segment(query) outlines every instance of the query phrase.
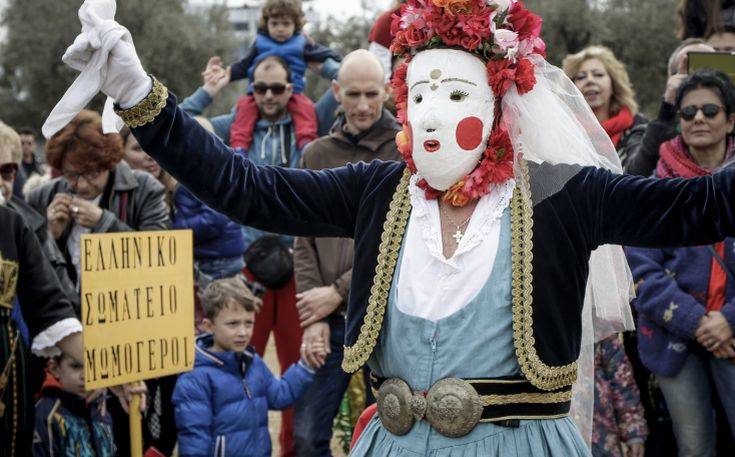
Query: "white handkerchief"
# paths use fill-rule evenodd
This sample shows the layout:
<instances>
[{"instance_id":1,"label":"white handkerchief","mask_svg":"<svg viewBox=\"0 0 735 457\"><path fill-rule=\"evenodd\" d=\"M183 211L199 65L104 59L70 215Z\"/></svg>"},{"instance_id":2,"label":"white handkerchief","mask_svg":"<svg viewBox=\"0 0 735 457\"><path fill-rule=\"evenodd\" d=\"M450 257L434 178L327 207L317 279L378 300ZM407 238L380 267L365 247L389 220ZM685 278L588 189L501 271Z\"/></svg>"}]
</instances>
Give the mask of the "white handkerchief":
<instances>
[{"instance_id":1,"label":"white handkerchief","mask_svg":"<svg viewBox=\"0 0 735 457\"><path fill-rule=\"evenodd\" d=\"M92 99L100 90L107 75L107 65L109 54L114 46L121 40L132 43L132 39L128 30L114 21L116 6L115 0L85 0L78 13L83 29L61 59L64 63L79 71L79 75L53 109L42 128L43 135L48 139L69 123ZM112 110L113 102L108 96L103 113L103 133L117 132L122 125L122 121Z\"/></svg>"}]
</instances>

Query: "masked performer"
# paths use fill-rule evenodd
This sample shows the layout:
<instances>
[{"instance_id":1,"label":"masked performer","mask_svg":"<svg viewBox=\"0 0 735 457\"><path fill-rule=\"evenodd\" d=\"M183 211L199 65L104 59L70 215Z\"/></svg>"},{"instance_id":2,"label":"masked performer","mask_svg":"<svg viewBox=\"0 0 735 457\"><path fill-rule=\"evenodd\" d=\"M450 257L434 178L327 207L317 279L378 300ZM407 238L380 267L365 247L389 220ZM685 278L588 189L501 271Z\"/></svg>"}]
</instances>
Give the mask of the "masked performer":
<instances>
[{"instance_id":1,"label":"masked performer","mask_svg":"<svg viewBox=\"0 0 735 457\"><path fill-rule=\"evenodd\" d=\"M104 2L87 0L79 17L92 23L66 52L78 69L97 74L98 88L117 102L117 111L143 147L162 166L203 201L236 220L262 230L302 236L354 237L355 243L353 278L348 307L343 368L351 373L367 363L375 375L379 415L370 422L352 451L354 455L574 456L590 453L569 415L571 387L577 376L584 322L625 320L631 280L620 248L607 245L668 246L707 244L735 234L734 171L690 180L657 180L619 175L620 165L611 143L573 83L543 59L544 45L539 38L541 21L519 2L475 0L409 0L395 19L392 50L407 59L393 79L403 131L396 140L404 162L372 162L319 171L254 166L243 155L237 155L186 115L161 83L144 72L127 32L112 21L96 21L83 9ZM122 30L116 43L105 42L118 27Z\"/></svg>"}]
</instances>

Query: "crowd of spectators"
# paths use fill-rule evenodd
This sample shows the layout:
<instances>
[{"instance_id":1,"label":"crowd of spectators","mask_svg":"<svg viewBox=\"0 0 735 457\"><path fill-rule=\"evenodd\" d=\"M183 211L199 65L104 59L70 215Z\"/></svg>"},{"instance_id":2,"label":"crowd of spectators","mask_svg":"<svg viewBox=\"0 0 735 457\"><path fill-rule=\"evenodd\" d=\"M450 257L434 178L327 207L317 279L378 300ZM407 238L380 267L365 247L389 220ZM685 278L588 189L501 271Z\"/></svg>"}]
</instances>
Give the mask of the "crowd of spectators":
<instances>
[{"instance_id":1,"label":"crowd of spectators","mask_svg":"<svg viewBox=\"0 0 735 457\"><path fill-rule=\"evenodd\" d=\"M341 238L291 238L240 225L201 202L149 157L126 127L120 134L103 134L101 115L85 109L44 144L42 161L35 129L0 124L0 279L15 267L18 289L0 289L0 417L0 456L37 454L129 455L127 408L124 392L85 392L79 335L80 237L86 233L187 229L193 231L197 305L196 363L193 372L145 382L144 443L147 455L271 455L267 410L283 410L279 441L280 455L331 456L334 423L356 383L363 390L357 415L373 401L367 371L349 375L341 370L346 307L351 281L354 241ZM632 304L638 331L609 337L595 345L595 385L592 448L594 456L726 456L735 435L735 247L732 238L715 245L673 249L625 248L638 293ZM396 63L389 54L391 9L378 19L369 37L370 50L357 50L343 57L302 33L305 18L297 0L267 0L262 8L258 34L246 57L229 65L212 56L202 74L202 86L183 100L180 106L217 137L258 165L319 170L370 160L400 160L394 140L401 127L394 115L389 80ZM658 56L668 71L658 111L651 120L640 112L626 66L609 48L594 44L564 58L562 69L576 85L618 152L625 173L658 178L691 178L712 174L735 163L735 87L726 74L712 70L687 71L689 52L735 51L735 1L681 0L678 9L681 44L668 56ZM248 88L230 112L204 118L202 113L231 81L248 78ZM307 68L331 81L331 88L316 103L303 94ZM283 378L275 378L262 359L272 336ZM15 373L9 385L6 372Z\"/></svg>"}]
</instances>

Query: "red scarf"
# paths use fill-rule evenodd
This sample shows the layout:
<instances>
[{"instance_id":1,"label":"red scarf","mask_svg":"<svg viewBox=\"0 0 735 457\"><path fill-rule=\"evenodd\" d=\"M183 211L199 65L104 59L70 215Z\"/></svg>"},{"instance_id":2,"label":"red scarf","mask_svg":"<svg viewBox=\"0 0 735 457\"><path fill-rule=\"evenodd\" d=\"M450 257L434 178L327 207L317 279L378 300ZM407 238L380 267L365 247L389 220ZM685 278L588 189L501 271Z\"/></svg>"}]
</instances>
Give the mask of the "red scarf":
<instances>
[{"instance_id":1,"label":"red scarf","mask_svg":"<svg viewBox=\"0 0 735 457\"><path fill-rule=\"evenodd\" d=\"M697 164L687 149L682 137L679 135L672 140L662 144L660 150L660 158L655 173L658 178L691 178L709 175L715 170L706 169ZM724 270L713 256L711 263L710 281L708 286L706 307L708 311L718 311L724 306L727 276ZM726 153L724 162L728 162L732 158L735 147L735 143L729 136L726 145ZM718 255L724 260L725 254L724 242L715 243L714 248Z\"/></svg>"},{"instance_id":2,"label":"red scarf","mask_svg":"<svg viewBox=\"0 0 735 457\"><path fill-rule=\"evenodd\" d=\"M634 117L628 107L622 107L616 115L606 120L601 123L602 127L609 136L616 149L620 140L625 131L632 127L634 121Z\"/></svg>"}]
</instances>

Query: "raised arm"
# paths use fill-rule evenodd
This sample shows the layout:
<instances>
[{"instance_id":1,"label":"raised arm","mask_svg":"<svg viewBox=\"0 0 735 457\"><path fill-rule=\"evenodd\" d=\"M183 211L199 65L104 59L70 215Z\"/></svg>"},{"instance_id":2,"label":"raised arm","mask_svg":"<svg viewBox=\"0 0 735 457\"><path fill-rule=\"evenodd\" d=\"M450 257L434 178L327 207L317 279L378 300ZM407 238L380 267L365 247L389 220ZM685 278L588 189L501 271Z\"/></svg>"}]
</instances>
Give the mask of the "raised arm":
<instances>
[{"instance_id":1,"label":"raised arm","mask_svg":"<svg viewBox=\"0 0 735 457\"><path fill-rule=\"evenodd\" d=\"M293 235L353 237L355 219L363 192L371 175L386 173L392 165L381 163L349 165L343 168L316 171L275 167L257 167L241 155L235 153L218 139L205 130L178 107L174 96L170 95L161 111L152 122L132 129L141 146L166 170L203 202L243 224L271 232Z\"/></svg>"},{"instance_id":2,"label":"raised arm","mask_svg":"<svg viewBox=\"0 0 735 457\"><path fill-rule=\"evenodd\" d=\"M211 135L179 108L173 95L166 96L167 92L160 84L154 84L143 68L132 41L126 29L108 18L104 20L91 12L99 5L96 0L86 0L79 12L87 26L67 51L77 59L69 64L78 69L83 68L89 72L98 72L101 81L100 90L115 101L119 114L128 125L144 150L203 202L241 223L263 230L290 235L352 237L357 213L366 190L381 183L391 173L398 171L395 164L386 163L353 165L333 170L313 171L255 166ZM89 49L89 43L97 42L101 30L111 30L117 33L101 48ZM52 136L58 129L53 122L44 128L44 135Z\"/></svg>"},{"instance_id":3,"label":"raised arm","mask_svg":"<svg viewBox=\"0 0 735 457\"><path fill-rule=\"evenodd\" d=\"M726 237L735 235L735 169L728 169L711 176L692 179L661 179L624 175L617 175L605 170L589 167L581 169L570 178L562 192L549 198L562 204L567 199L571 200L578 220L583 226L587 237L588 246L591 250L602 244L614 244L643 247L669 247L703 245L720 241Z\"/></svg>"}]
</instances>

